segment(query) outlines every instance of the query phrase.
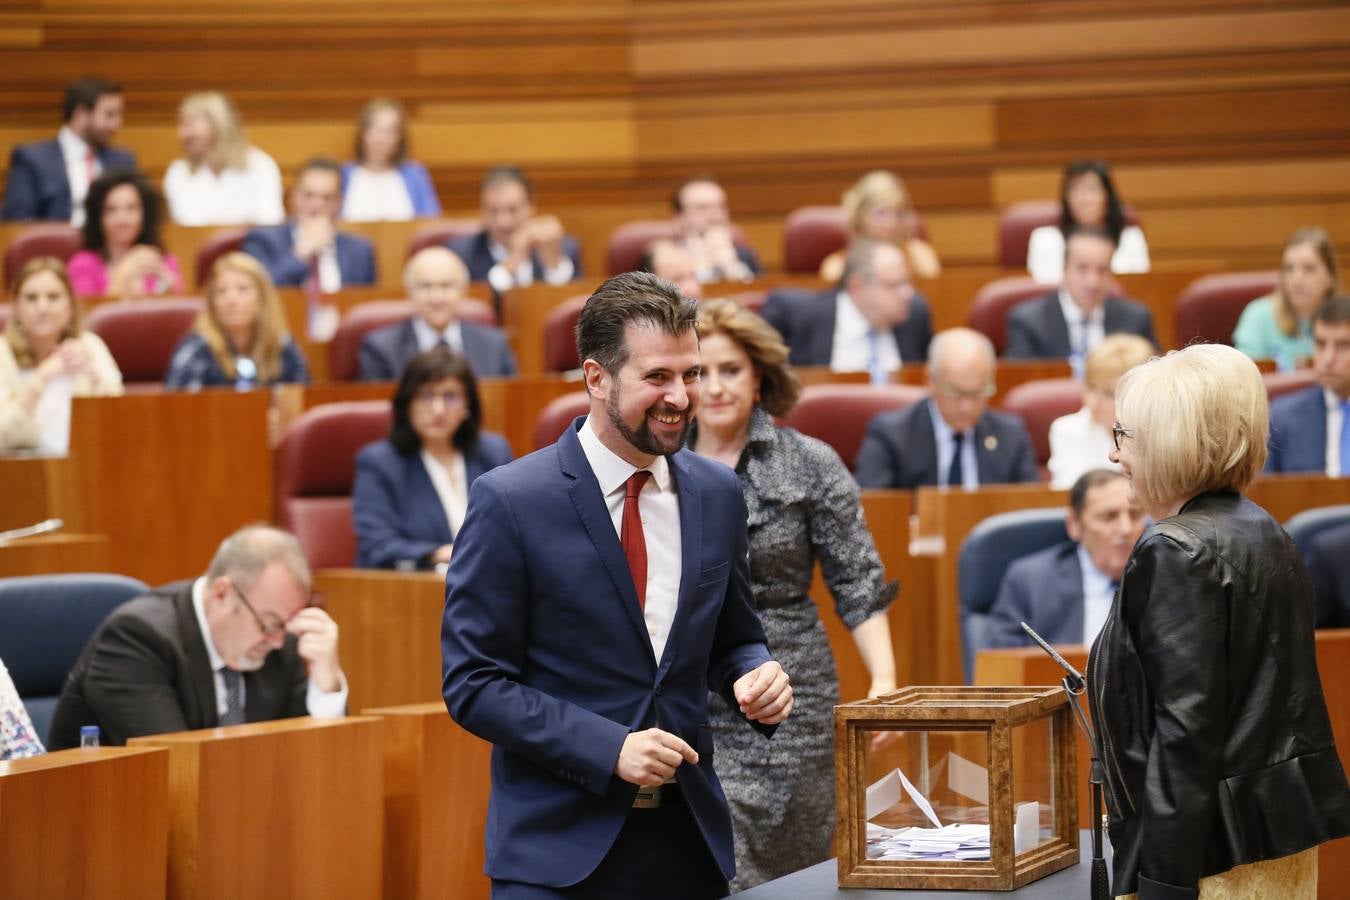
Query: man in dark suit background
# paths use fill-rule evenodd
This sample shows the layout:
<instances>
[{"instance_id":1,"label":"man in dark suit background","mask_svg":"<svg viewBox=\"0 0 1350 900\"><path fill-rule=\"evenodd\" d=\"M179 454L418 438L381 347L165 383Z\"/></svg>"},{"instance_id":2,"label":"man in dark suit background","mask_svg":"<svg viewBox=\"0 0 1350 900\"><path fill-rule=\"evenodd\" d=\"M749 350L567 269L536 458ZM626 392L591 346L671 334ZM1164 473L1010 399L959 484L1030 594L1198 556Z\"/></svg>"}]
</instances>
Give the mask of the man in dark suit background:
<instances>
[{"instance_id":1,"label":"man in dark suit background","mask_svg":"<svg viewBox=\"0 0 1350 900\"><path fill-rule=\"evenodd\" d=\"M856 460L855 475L861 487L909 489L924 485L959 486L971 489L987 484L1039 482L1039 474L1031 441L1019 417L986 409L995 391L996 358L992 344L983 334L967 328L953 328L935 335L929 350L927 373L931 397L904 410L879 414L869 422Z\"/></svg>"},{"instance_id":2,"label":"man in dark suit background","mask_svg":"<svg viewBox=\"0 0 1350 900\"><path fill-rule=\"evenodd\" d=\"M536 214L531 183L522 170L514 166L501 166L488 170L482 181L480 191L480 213L484 229L474 234L451 240L447 246L465 262L471 282L488 281L497 293L539 282L560 286L582 276L579 243L566 233L556 216Z\"/></svg>"},{"instance_id":3,"label":"man in dark suit background","mask_svg":"<svg viewBox=\"0 0 1350 900\"><path fill-rule=\"evenodd\" d=\"M1005 357L1011 359L1057 358L1081 361L1106 335L1123 332L1139 335L1156 344L1151 313L1143 304L1111 295L1111 260L1116 248L1110 233L1098 228L1083 227L1071 230L1066 240L1063 282L1059 290L1015 306L1008 315Z\"/></svg>"},{"instance_id":4,"label":"man in dark suit background","mask_svg":"<svg viewBox=\"0 0 1350 900\"><path fill-rule=\"evenodd\" d=\"M1271 402L1269 448L1266 471L1324 473L1331 476L1350 477L1350 295L1339 294L1328 298L1315 314L1313 324L1314 351L1313 366L1318 385L1277 399Z\"/></svg>"},{"instance_id":5,"label":"man in dark suit background","mask_svg":"<svg viewBox=\"0 0 1350 900\"><path fill-rule=\"evenodd\" d=\"M884 383L903 362L916 362L926 357L932 335L931 316L925 299L914 290L903 252L890 243L860 239L851 244L839 289L822 292L783 289L771 293L761 313L779 332L789 348L792 366L828 366L837 371L867 371L875 383Z\"/></svg>"},{"instance_id":6,"label":"man in dark suit background","mask_svg":"<svg viewBox=\"0 0 1350 900\"><path fill-rule=\"evenodd\" d=\"M748 281L760 274L762 268L754 249L747 245L734 243L726 192L711 176L699 176L686 181L677 187L672 198L672 206L677 218L677 242L684 246L693 260L696 276L703 283L722 281Z\"/></svg>"},{"instance_id":7,"label":"man in dark suit background","mask_svg":"<svg viewBox=\"0 0 1350 900\"><path fill-rule=\"evenodd\" d=\"M516 375L516 361L500 329L458 319L458 310L468 284L468 274L461 260L445 247L427 247L415 254L404 267L405 291L415 307L415 314L405 321L372 331L363 340L360 349L360 376L362 380L398 380L411 359L417 354L443 344L466 358L475 375L480 378Z\"/></svg>"},{"instance_id":8,"label":"man in dark suit background","mask_svg":"<svg viewBox=\"0 0 1350 900\"><path fill-rule=\"evenodd\" d=\"M791 712L792 693L785 673L770 657L750 593L745 503L733 470L684 449L687 433L698 405L700 363L694 303L651 273L626 273L601 284L582 309L577 338L591 409L553 445L477 478L448 571L442 639L445 705L462 727L494 744L485 859L495 898L574 896L696 898L724 896L735 867L730 815L712 764L712 735L707 723L707 691L716 691L766 735Z\"/></svg>"},{"instance_id":9,"label":"man in dark suit background","mask_svg":"<svg viewBox=\"0 0 1350 900\"><path fill-rule=\"evenodd\" d=\"M1345 561L1350 558L1350 523L1325 530L1317 535L1302 553L1315 586L1317 607L1316 628L1339 628L1350 627L1350 566Z\"/></svg>"},{"instance_id":10,"label":"man in dark suit background","mask_svg":"<svg viewBox=\"0 0 1350 900\"><path fill-rule=\"evenodd\" d=\"M375 284L377 275L373 244L363 237L337 231L337 217L341 207L341 167L334 161L315 157L302 165L290 197L291 219L282 225L255 228L246 235L242 250L260 260L277 286L304 286L311 283L320 293L335 293L345 286Z\"/></svg>"},{"instance_id":11,"label":"man in dark suit background","mask_svg":"<svg viewBox=\"0 0 1350 900\"><path fill-rule=\"evenodd\" d=\"M85 198L89 185L100 175L113 170L136 170L136 160L131 152L110 147L122 125L124 105L121 86L101 78L87 78L70 83L63 101L64 124L54 140L16 146L11 153L6 184L3 217L8 220L43 220L68 221L77 226L83 223Z\"/></svg>"},{"instance_id":12,"label":"man in dark suit background","mask_svg":"<svg viewBox=\"0 0 1350 900\"><path fill-rule=\"evenodd\" d=\"M990 609L986 647L1017 647L1034 643L1019 625L1024 621L1052 644L1090 644L1105 621L1128 559L1147 522L1141 509L1132 502L1130 485L1121 473L1107 469L1097 469L1080 476L1070 490L1066 526L1070 540L1024 557L1012 563L1006 571L996 601Z\"/></svg>"},{"instance_id":13,"label":"man in dark suit background","mask_svg":"<svg viewBox=\"0 0 1350 900\"><path fill-rule=\"evenodd\" d=\"M322 609L309 606L311 578L301 547L291 534L266 526L248 526L223 541L205 575L192 582L173 583L116 608L91 639L67 679L52 721L51 750L78 746L81 725L98 725L103 743L122 745L131 737L301 716L336 717L345 713L347 686L338 661L338 627Z\"/></svg>"}]
</instances>

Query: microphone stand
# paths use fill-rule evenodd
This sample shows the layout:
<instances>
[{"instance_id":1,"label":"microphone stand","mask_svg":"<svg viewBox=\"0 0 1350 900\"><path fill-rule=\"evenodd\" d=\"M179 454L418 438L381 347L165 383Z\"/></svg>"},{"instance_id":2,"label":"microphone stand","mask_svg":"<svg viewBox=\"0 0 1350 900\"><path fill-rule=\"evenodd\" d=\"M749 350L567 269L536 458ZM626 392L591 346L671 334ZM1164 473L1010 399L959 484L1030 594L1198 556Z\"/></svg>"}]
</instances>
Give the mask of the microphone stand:
<instances>
[{"instance_id":1,"label":"microphone stand","mask_svg":"<svg viewBox=\"0 0 1350 900\"><path fill-rule=\"evenodd\" d=\"M1101 753L1097 739L1082 709L1080 698L1086 688L1085 678L1075 669L1048 643L1025 622L1020 622L1021 627L1066 673L1060 682L1068 695L1079 728L1087 741L1091 751L1090 784L1092 808L1092 851L1090 900L1110 900L1109 877L1103 853L1103 770Z\"/></svg>"}]
</instances>

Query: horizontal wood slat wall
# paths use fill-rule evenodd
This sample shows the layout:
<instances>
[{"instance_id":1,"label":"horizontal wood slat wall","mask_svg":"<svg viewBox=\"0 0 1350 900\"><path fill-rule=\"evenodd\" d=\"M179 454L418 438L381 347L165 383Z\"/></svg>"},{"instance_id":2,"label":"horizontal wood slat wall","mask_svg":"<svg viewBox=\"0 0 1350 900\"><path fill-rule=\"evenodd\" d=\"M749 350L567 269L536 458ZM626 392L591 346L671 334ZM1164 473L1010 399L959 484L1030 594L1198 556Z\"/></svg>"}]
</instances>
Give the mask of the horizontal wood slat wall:
<instances>
[{"instance_id":1,"label":"horizontal wood slat wall","mask_svg":"<svg viewBox=\"0 0 1350 900\"><path fill-rule=\"evenodd\" d=\"M1329 0L1143 0L1115 8L1082 0L786 0L769 5L749 0L611 0L583 3L398 0L380 5L324 0L237 0L226 11L200 0L13 0L0 13L0 45L8 63L0 73L0 149L53 134L63 83L88 71L102 72L127 86L128 124L122 139L156 178L179 152L173 126L176 104L191 89L228 90L244 112L252 139L276 158L289 178L309 154L348 156L356 111L371 95L397 95L411 111L414 154L429 166L449 215L472 214L482 168L506 160L526 165L536 180L539 201L585 239L586 265L599 272L608 230L630 219L665 214L671 186L692 173L715 172L728 188L735 213L771 267L780 264L782 217L800 204L832 203L860 172L884 166L904 174L943 260L956 265L994 262L998 214L1009 201L1053 196L1064 161L1084 154L1113 161L1123 193L1141 213L1155 260L1231 267L1270 266L1287 232L1302 224L1322 223L1345 242L1350 198L1350 6Z\"/></svg>"}]
</instances>

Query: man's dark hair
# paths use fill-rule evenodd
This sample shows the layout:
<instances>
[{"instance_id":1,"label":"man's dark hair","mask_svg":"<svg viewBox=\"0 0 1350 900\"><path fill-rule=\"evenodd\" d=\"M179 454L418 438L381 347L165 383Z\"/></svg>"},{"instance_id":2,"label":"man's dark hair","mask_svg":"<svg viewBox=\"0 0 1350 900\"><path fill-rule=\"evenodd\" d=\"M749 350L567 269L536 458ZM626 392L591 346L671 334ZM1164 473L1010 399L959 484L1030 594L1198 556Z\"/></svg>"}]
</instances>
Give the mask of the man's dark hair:
<instances>
[{"instance_id":1,"label":"man's dark hair","mask_svg":"<svg viewBox=\"0 0 1350 900\"><path fill-rule=\"evenodd\" d=\"M311 157L300 166L296 178L297 182L306 174L311 171L318 171L329 172L341 178L342 167L340 163L330 157Z\"/></svg>"},{"instance_id":2,"label":"man's dark hair","mask_svg":"<svg viewBox=\"0 0 1350 900\"><path fill-rule=\"evenodd\" d=\"M1065 239L1065 258L1067 262L1070 241L1074 238L1086 236L1095 237L1110 243L1114 248L1119 243L1106 228L1099 226L1079 226L1075 225L1068 228L1064 235Z\"/></svg>"},{"instance_id":3,"label":"man's dark hair","mask_svg":"<svg viewBox=\"0 0 1350 900\"><path fill-rule=\"evenodd\" d=\"M670 283L647 272L629 272L612 277L597 288L583 307L577 326L577 347L579 360L593 359L608 372L617 373L627 361L629 353L625 338L626 327L631 323L650 324L673 336L680 336L694 329L697 321L697 304L684 296Z\"/></svg>"},{"instance_id":4,"label":"man's dark hair","mask_svg":"<svg viewBox=\"0 0 1350 900\"><path fill-rule=\"evenodd\" d=\"M117 95L122 93L122 85L100 77L85 77L77 80L68 85L63 99L63 122L69 122L76 110L82 108L92 110L101 96L108 95Z\"/></svg>"},{"instance_id":5,"label":"man's dark hair","mask_svg":"<svg viewBox=\"0 0 1350 900\"><path fill-rule=\"evenodd\" d=\"M411 359L403 373L392 402L393 415L389 439L401 455L410 456L421 451L421 441L411 424L410 407L415 395L423 386L453 378L461 383L464 389L467 415L451 439L453 446L464 454L472 453L477 444L482 418L482 409L475 376L465 358L442 346L418 354Z\"/></svg>"},{"instance_id":6,"label":"man's dark hair","mask_svg":"<svg viewBox=\"0 0 1350 900\"><path fill-rule=\"evenodd\" d=\"M141 201L143 219L141 229L135 240L135 244L144 244L164 250L160 234L160 226L162 218L161 199L158 193L142 175L130 170L123 169L110 171L91 182L85 200L85 220L82 227L83 248L98 254L106 259L107 244L102 222L103 207L110 193L117 187L128 184L134 187Z\"/></svg>"},{"instance_id":7,"label":"man's dark hair","mask_svg":"<svg viewBox=\"0 0 1350 900\"><path fill-rule=\"evenodd\" d=\"M1325 300L1314 315L1314 321L1327 325L1337 325L1350 323L1350 295L1344 294L1334 294Z\"/></svg>"},{"instance_id":8,"label":"man's dark hair","mask_svg":"<svg viewBox=\"0 0 1350 900\"><path fill-rule=\"evenodd\" d=\"M1105 228L1110 235L1113 244L1118 244L1125 227L1126 221L1121 202L1115 188L1109 166L1102 160L1076 160L1067 165L1063 174L1061 188L1061 209L1059 226L1067 241L1068 233L1079 224L1073 219L1068 202L1069 187L1074 180L1086 174L1091 174L1097 177L1106 194L1107 204L1105 219Z\"/></svg>"},{"instance_id":9,"label":"man's dark hair","mask_svg":"<svg viewBox=\"0 0 1350 900\"><path fill-rule=\"evenodd\" d=\"M497 185L513 183L521 186L526 194L527 199L533 200L533 188L532 184L521 168L513 165L502 165L490 168L484 175L480 184L480 194L484 193Z\"/></svg>"},{"instance_id":10,"label":"man's dark hair","mask_svg":"<svg viewBox=\"0 0 1350 900\"><path fill-rule=\"evenodd\" d=\"M701 183L710 183L716 185L720 184L716 178L709 174L704 174L691 177L684 180L676 187L672 195L671 201L673 210L676 214L683 212L682 203L682 199L683 191L691 185Z\"/></svg>"},{"instance_id":11,"label":"man's dark hair","mask_svg":"<svg viewBox=\"0 0 1350 900\"><path fill-rule=\"evenodd\" d=\"M1115 480L1125 478L1124 473L1111 469L1100 468L1087 471L1076 480L1070 489L1069 498L1069 504L1075 515L1081 517L1085 506L1088 493L1095 488Z\"/></svg>"}]
</instances>

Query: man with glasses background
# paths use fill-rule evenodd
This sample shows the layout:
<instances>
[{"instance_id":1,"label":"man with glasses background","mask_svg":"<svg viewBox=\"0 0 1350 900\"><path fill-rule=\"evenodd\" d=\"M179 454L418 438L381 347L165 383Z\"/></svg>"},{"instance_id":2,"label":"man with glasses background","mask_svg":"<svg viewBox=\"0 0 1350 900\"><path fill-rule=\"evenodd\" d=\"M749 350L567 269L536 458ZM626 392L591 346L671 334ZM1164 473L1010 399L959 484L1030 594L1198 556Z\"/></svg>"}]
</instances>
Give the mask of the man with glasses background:
<instances>
[{"instance_id":1,"label":"man with glasses background","mask_svg":"<svg viewBox=\"0 0 1350 900\"><path fill-rule=\"evenodd\" d=\"M879 414L869 422L855 465L855 476L862 488L912 488L929 485L975 488L985 484L1039 482L1039 473L1030 439L1019 416L988 410L988 402L995 392L996 355L986 336L967 328L955 328L938 333L929 347L927 374L931 397L907 409Z\"/></svg>"},{"instance_id":2,"label":"man with glasses background","mask_svg":"<svg viewBox=\"0 0 1350 900\"><path fill-rule=\"evenodd\" d=\"M98 725L103 744L122 745L131 737L301 716L337 717L346 713L347 685L338 661L338 627L323 610L310 605L311 576L301 548L293 535L268 526L249 526L224 539L204 577L169 585L130 601L113 612L90 640L68 678L55 711L49 743L50 750L78 746L81 725Z\"/></svg>"}]
</instances>

